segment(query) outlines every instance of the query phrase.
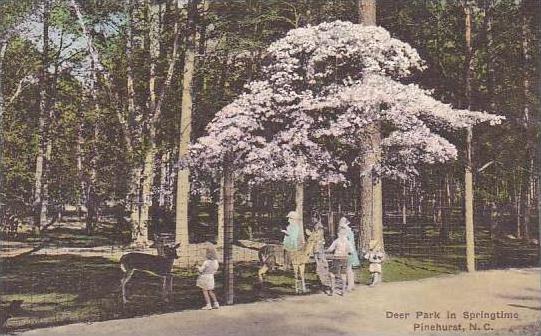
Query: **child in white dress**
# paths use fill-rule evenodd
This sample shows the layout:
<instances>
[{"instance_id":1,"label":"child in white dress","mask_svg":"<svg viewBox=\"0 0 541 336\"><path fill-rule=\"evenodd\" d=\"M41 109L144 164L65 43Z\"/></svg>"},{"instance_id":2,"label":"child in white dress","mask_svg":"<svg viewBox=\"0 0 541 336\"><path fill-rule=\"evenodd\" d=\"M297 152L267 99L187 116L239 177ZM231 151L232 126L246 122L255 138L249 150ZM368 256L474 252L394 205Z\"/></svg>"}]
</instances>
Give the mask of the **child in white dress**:
<instances>
[{"instance_id":1,"label":"child in white dress","mask_svg":"<svg viewBox=\"0 0 541 336\"><path fill-rule=\"evenodd\" d=\"M385 254L382 249L380 244L376 240L371 240L369 244L369 252L365 254L364 258L368 260L370 264L369 267L369 271L372 277L370 287L373 287L382 282L382 263L385 258Z\"/></svg>"},{"instance_id":2,"label":"child in white dress","mask_svg":"<svg viewBox=\"0 0 541 336\"><path fill-rule=\"evenodd\" d=\"M347 283L346 279L347 275L347 259L353 251L351 244L347 238L347 231L341 228L338 232L338 238L334 240L331 246L327 250L327 252L334 252L333 267L333 272L331 273L331 277L339 276L342 281L342 290L340 294L343 295L345 294L347 287ZM332 282L331 288L334 292L334 278Z\"/></svg>"},{"instance_id":3,"label":"child in white dress","mask_svg":"<svg viewBox=\"0 0 541 336\"><path fill-rule=\"evenodd\" d=\"M201 266L197 267L200 274L199 275L195 284L202 289L203 294L206 304L202 309L204 310L219 309L219 304L214 291L215 286L214 275L217 272L219 265L217 258L217 254L214 246L212 245L206 248L206 259ZM211 298L214 304L211 306Z\"/></svg>"}]
</instances>

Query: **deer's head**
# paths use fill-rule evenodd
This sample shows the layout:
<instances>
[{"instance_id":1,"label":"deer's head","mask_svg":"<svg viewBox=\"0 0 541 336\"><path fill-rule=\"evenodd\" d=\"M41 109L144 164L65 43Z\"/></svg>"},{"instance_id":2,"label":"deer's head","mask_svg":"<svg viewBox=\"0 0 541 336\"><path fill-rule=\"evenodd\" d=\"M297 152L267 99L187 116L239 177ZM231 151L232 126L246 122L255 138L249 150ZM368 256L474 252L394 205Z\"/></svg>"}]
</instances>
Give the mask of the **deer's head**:
<instances>
[{"instance_id":1,"label":"deer's head","mask_svg":"<svg viewBox=\"0 0 541 336\"><path fill-rule=\"evenodd\" d=\"M180 243L177 244L173 246L169 245L164 245L163 249L164 253L164 257L178 259L179 257L177 250L180 247Z\"/></svg>"}]
</instances>

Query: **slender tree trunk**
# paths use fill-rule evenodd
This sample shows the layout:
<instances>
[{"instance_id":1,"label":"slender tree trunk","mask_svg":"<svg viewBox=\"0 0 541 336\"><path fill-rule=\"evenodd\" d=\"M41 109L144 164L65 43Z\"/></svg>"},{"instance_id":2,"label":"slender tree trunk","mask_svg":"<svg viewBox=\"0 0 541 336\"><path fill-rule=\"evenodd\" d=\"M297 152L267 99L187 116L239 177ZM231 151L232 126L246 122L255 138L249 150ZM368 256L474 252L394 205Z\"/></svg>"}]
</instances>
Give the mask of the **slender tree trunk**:
<instances>
[{"instance_id":1,"label":"slender tree trunk","mask_svg":"<svg viewBox=\"0 0 541 336\"><path fill-rule=\"evenodd\" d=\"M451 177L451 173L446 173L445 180L444 179L445 199L444 208L442 216L442 223L440 231L440 240L445 241L449 240L449 230L452 217L451 218L452 210L451 187L450 183Z\"/></svg>"},{"instance_id":2,"label":"slender tree trunk","mask_svg":"<svg viewBox=\"0 0 541 336\"><path fill-rule=\"evenodd\" d=\"M488 98L489 112L496 113L495 88L496 78L495 63L496 51L494 46L493 31L493 24L494 0L486 0L485 7L485 30L487 45L487 71L488 75L487 80L487 94Z\"/></svg>"},{"instance_id":3,"label":"slender tree trunk","mask_svg":"<svg viewBox=\"0 0 541 336\"><path fill-rule=\"evenodd\" d=\"M522 232L521 230L522 226L521 221L522 209L521 205L522 205L521 199L522 189L522 184L520 180L520 179L516 183L517 179L515 178L515 182L513 187L514 191L515 215L516 213L516 237L519 239L523 238L522 237Z\"/></svg>"},{"instance_id":4,"label":"slender tree trunk","mask_svg":"<svg viewBox=\"0 0 541 336\"><path fill-rule=\"evenodd\" d=\"M77 144L76 148L77 164L77 172L79 183L80 194L78 198L77 205L77 212L80 221L82 218L82 205L85 200L86 190L84 178L83 173L83 157L82 148L84 141L82 131L83 133L83 123L84 122L80 121L78 126L77 135Z\"/></svg>"},{"instance_id":5,"label":"slender tree trunk","mask_svg":"<svg viewBox=\"0 0 541 336\"><path fill-rule=\"evenodd\" d=\"M474 239L473 202L473 184L472 161L472 145L473 131L472 127L467 127L466 138L466 152L465 175L465 208L466 242L466 259L468 272L475 272L475 243ZM466 53L465 76L465 92L467 107L469 110L471 107L472 87L474 59L473 58L472 35L472 9L468 3L464 2L463 5L465 16L465 31Z\"/></svg>"},{"instance_id":6,"label":"slender tree trunk","mask_svg":"<svg viewBox=\"0 0 541 336\"><path fill-rule=\"evenodd\" d=\"M218 206L218 218L217 223L218 221L217 234L217 245L219 246L223 246L224 244L224 215L225 217L224 208L224 180L223 176L220 180L220 188Z\"/></svg>"},{"instance_id":7,"label":"slender tree trunk","mask_svg":"<svg viewBox=\"0 0 541 336\"><path fill-rule=\"evenodd\" d=\"M487 47L487 88L488 112L496 113L496 96L495 92L496 78L495 61L497 52L494 46L493 28L494 14L494 7L495 5L494 0L485 0L485 18L484 22ZM496 215L497 209L496 204L493 200L490 205L490 236L491 242L494 241L497 216ZM495 195L498 195L498 183L496 183Z\"/></svg>"},{"instance_id":8,"label":"slender tree trunk","mask_svg":"<svg viewBox=\"0 0 541 336\"><path fill-rule=\"evenodd\" d=\"M468 272L472 272L475 271L475 248L474 233L473 210L473 182L472 165L471 154L472 130L470 126L467 130L467 136L466 144L467 158L465 170L465 202L466 236L466 246L467 268Z\"/></svg>"},{"instance_id":9,"label":"slender tree trunk","mask_svg":"<svg viewBox=\"0 0 541 336\"><path fill-rule=\"evenodd\" d=\"M44 214L43 207L44 202L43 183L46 162L47 140L46 130L47 126L47 118L49 114L48 91L49 82L48 78L49 56L48 58L49 48L49 22L50 0L43 1L43 49L41 63L42 61L39 82L40 89L39 108L40 114L38 124L38 130L39 138L35 172L34 207L34 230L36 234L40 234L41 227L46 224L46 211Z\"/></svg>"},{"instance_id":10,"label":"slender tree trunk","mask_svg":"<svg viewBox=\"0 0 541 336\"><path fill-rule=\"evenodd\" d=\"M98 220L98 203L96 186L97 182L97 163L98 153L96 143L99 137L99 128L98 123L100 112L100 107L98 93L98 74L97 65L92 59L91 64L92 81L91 84L91 94L94 105L94 114L95 114L92 126L94 130L94 140L92 146L92 151L90 163L90 178L87 186L88 190L86 201L87 214L86 219L86 226L87 234L91 235Z\"/></svg>"},{"instance_id":11,"label":"slender tree trunk","mask_svg":"<svg viewBox=\"0 0 541 336\"><path fill-rule=\"evenodd\" d=\"M406 185L405 181L401 183L402 185L402 197L401 204L402 224L402 229L404 233L406 232L407 228L407 192Z\"/></svg>"},{"instance_id":12,"label":"slender tree trunk","mask_svg":"<svg viewBox=\"0 0 541 336\"><path fill-rule=\"evenodd\" d=\"M295 201L296 207L295 211L296 211L299 217L299 222L300 230L301 234L299 236L300 244L304 244L304 215L303 217L304 209L304 184L299 182L296 186Z\"/></svg>"},{"instance_id":13,"label":"slender tree trunk","mask_svg":"<svg viewBox=\"0 0 541 336\"><path fill-rule=\"evenodd\" d=\"M149 3L147 9L149 13L149 37L150 59L149 89L150 97L149 114L151 117L148 134L148 147L145 153L142 172L142 179L141 192L142 196L140 213L138 225L138 231L137 244L142 245L148 244L148 236L149 214L152 203L152 188L154 180L154 174L156 151L156 134L157 132L154 120L158 121L153 116L156 112L158 102L157 71L157 63L161 55L160 32L161 32L160 25L161 17L162 13L159 5L153 2Z\"/></svg>"},{"instance_id":14,"label":"slender tree trunk","mask_svg":"<svg viewBox=\"0 0 541 336\"><path fill-rule=\"evenodd\" d=\"M180 130L179 153L179 159L185 158L188 154L189 146L191 139L193 102L193 86L195 67L195 50L196 28L195 19L197 15L197 1L191 0L188 4L188 25L187 38L184 62L182 90L182 105ZM185 246L189 244L188 217L188 210L190 194L190 174L189 169L183 169L178 172L177 188L176 211L176 241Z\"/></svg>"},{"instance_id":15,"label":"slender tree trunk","mask_svg":"<svg viewBox=\"0 0 541 336\"><path fill-rule=\"evenodd\" d=\"M170 159L170 157L169 152L165 152L164 154L163 152L160 162L160 188L159 199L158 204L161 208L166 206L168 190L167 189L167 183L169 178L168 175L168 163Z\"/></svg>"},{"instance_id":16,"label":"slender tree trunk","mask_svg":"<svg viewBox=\"0 0 541 336\"><path fill-rule=\"evenodd\" d=\"M4 172L3 145L3 138L4 140L3 131L3 118L5 111L5 102L3 92L3 68L6 50L7 50L8 42L7 40L0 40L0 191L4 190ZM5 193L0 192L0 203L4 203L3 194Z\"/></svg>"},{"instance_id":17,"label":"slender tree trunk","mask_svg":"<svg viewBox=\"0 0 541 336\"><path fill-rule=\"evenodd\" d=\"M223 183L224 207L224 253L223 251L224 258L223 263L224 261L224 287L225 303L231 306L234 302L234 273L233 252L234 230L234 178L232 170L229 166L229 162L225 162L224 169Z\"/></svg>"},{"instance_id":18,"label":"slender tree trunk","mask_svg":"<svg viewBox=\"0 0 541 336\"><path fill-rule=\"evenodd\" d=\"M128 179L128 195L127 200L130 217L131 231L133 240L137 239L137 234L139 226L139 214L141 210L141 201L140 197L141 189L141 168L142 164L136 158L133 147L135 142L131 139L127 139L127 151L131 166L130 173ZM134 73L133 32L133 13L134 7L133 0L127 0L125 9L128 20L127 28L126 49L127 67L126 71L127 75L127 81L128 119L132 120L136 118L137 111L136 96L134 81L135 78ZM134 138L139 138L142 136L141 132L135 132ZM137 130L143 127L136 127Z\"/></svg>"},{"instance_id":19,"label":"slender tree trunk","mask_svg":"<svg viewBox=\"0 0 541 336\"><path fill-rule=\"evenodd\" d=\"M535 123L531 121L530 105L531 87L530 83L531 59L531 37L530 22L528 8L525 2L521 11L522 27L523 78L523 126L527 139L526 150L525 154L526 158L525 176L523 179L524 186L522 188L523 195L521 199L523 203L523 235L526 240L530 239L529 234L530 219L532 212L532 207L533 203L531 197L533 187L535 178L535 164L536 136Z\"/></svg>"}]
</instances>

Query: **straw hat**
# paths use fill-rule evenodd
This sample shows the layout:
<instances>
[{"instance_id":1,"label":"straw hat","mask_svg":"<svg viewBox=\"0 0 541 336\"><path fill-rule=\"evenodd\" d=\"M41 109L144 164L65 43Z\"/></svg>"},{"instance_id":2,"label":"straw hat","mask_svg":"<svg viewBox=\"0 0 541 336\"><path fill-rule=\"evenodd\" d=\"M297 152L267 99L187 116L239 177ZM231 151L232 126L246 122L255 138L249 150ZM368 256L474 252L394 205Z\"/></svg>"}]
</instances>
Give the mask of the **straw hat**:
<instances>
[{"instance_id":1,"label":"straw hat","mask_svg":"<svg viewBox=\"0 0 541 336\"><path fill-rule=\"evenodd\" d=\"M342 217L339 222L338 226L341 228L347 228L349 226L350 222L346 217Z\"/></svg>"},{"instance_id":2,"label":"straw hat","mask_svg":"<svg viewBox=\"0 0 541 336\"><path fill-rule=\"evenodd\" d=\"M287 216L287 218L297 219L301 218L300 217L296 211L290 211Z\"/></svg>"}]
</instances>

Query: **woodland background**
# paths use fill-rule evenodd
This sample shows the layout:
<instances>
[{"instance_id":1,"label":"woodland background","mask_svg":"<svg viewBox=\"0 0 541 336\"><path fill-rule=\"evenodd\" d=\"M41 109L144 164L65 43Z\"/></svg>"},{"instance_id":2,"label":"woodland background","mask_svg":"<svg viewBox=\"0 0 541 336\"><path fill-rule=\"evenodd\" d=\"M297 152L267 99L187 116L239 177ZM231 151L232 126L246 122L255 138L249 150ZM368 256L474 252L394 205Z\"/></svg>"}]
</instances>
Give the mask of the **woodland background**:
<instances>
[{"instance_id":1,"label":"woodland background","mask_svg":"<svg viewBox=\"0 0 541 336\"><path fill-rule=\"evenodd\" d=\"M0 2L0 193L3 239L24 242L40 242L51 237L62 223L75 222L83 224L78 236L93 247L102 237L109 245L145 244L156 233L183 233L191 244L216 239L219 234L220 186L207 195L188 194L189 180L183 176L183 194L178 196L177 176L179 152L200 135L217 112L243 92L244 85L257 78L266 61L265 48L292 29L337 20L358 22L362 1L278 0L188 1L114 1L8 0ZM534 0L485 0L471 1L381 0L377 2L377 24L418 50L428 69L411 80L433 90L436 98L457 107L505 115L506 121L499 126L474 128L473 153L476 254L480 269L538 264L539 165L537 147L539 140L539 3ZM451 138L461 151L457 162L419 167L419 175L409 180L383 180L384 243L389 254L433 262L457 269L464 269L464 133ZM285 182L254 186L242 182L235 185L235 240L279 241L287 212L294 208L295 186ZM354 224L360 221L359 181L353 178L350 186L306 184L304 214L306 224L317 211L330 232L340 216L347 215ZM180 205L188 212L183 222L174 221Z\"/></svg>"}]
</instances>

